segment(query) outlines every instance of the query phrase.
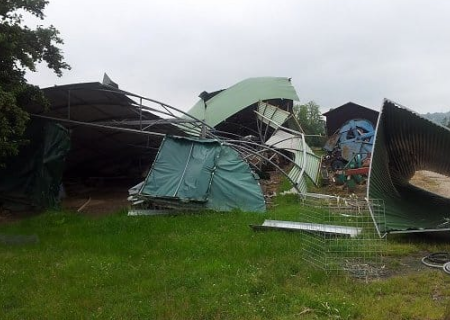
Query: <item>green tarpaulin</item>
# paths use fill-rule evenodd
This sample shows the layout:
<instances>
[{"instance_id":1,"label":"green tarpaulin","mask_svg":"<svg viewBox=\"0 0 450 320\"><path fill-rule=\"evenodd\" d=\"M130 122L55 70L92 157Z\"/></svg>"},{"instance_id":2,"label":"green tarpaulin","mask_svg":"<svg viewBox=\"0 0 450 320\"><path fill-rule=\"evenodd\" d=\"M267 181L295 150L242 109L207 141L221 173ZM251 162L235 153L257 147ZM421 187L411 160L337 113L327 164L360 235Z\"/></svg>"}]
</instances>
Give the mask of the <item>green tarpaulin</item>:
<instances>
[{"instance_id":1,"label":"green tarpaulin","mask_svg":"<svg viewBox=\"0 0 450 320\"><path fill-rule=\"evenodd\" d=\"M202 207L219 211L229 211L235 209L246 211L265 212L265 203L261 188L249 166L239 155L235 150L222 144L216 140L206 139L186 138L167 136L161 146L157 157L140 191L140 195L155 200L168 200L178 202L182 208L183 204L196 203Z\"/></svg>"},{"instance_id":2,"label":"green tarpaulin","mask_svg":"<svg viewBox=\"0 0 450 320\"><path fill-rule=\"evenodd\" d=\"M42 208L54 206L58 203L59 192L63 171L65 157L70 147L70 140L67 129L57 124L40 120L33 119L30 123L25 133L25 137L29 140L29 143L20 148L19 155L9 159L4 169L0 169L0 205L9 209L16 210L35 208Z\"/></svg>"}]
</instances>

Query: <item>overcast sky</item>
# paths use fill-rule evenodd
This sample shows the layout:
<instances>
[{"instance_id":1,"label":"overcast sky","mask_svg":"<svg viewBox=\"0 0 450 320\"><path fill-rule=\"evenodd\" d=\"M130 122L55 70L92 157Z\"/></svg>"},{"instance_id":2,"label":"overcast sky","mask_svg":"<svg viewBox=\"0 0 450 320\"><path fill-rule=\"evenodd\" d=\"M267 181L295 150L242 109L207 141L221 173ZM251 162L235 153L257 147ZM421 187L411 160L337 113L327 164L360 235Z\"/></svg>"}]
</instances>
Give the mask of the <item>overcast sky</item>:
<instances>
[{"instance_id":1,"label":"overcast sky","mask_svg":"<svg viewBox=\"0 0 450 320\"><path fill-rule=\"evenodd\" d=\"M187 110L197 101L199 92L222 89L248 77L269 76L291 77L302 103L313 100L325 111L351 101L376 109L380 108L383 98L389 98L420 113L450 111L450 1L386 0L219 0L160 0L51 0L45 11L44 27L52 24L59 30L64 41L64 56L73 69L59 78L43 67L28 76L29 82L44 87L60 84L101 81L104 71L123 89Z\"/></svg>"}]
</instances>

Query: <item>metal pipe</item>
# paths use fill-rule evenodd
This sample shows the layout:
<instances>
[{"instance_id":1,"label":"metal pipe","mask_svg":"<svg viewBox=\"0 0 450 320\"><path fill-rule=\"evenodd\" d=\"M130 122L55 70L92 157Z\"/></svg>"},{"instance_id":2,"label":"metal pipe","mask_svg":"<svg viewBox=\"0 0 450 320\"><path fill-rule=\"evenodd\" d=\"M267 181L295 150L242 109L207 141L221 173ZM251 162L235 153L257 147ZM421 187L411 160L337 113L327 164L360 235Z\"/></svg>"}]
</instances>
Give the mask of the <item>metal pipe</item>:
<instances>
[{"instance_id":1,"label":"metal pipe","mask_svg":"<svg viewBox=\"0 0 450 320\"><path fill-rule=\"evenodd\" d=\"M165 134L155 132L145 131L144 131L133 129L117 127L103 125L78 121L66 119L57 118L45 116L34 114L30 114L32 117L44 119L52 121L59 122L67 123L77 125L92 127L103 129L133 133L137 134L150 135L165 137Z\"/></svg>"},{"instance_id":2,"label":"metal pipe","mask_svg":"<svg viewBox=\"0 0 450 320\"><path fill-rule=\"evenodd\" d=\"M174 110L190 118L198 121L207 126L208 128L212 129L214 128L210 126L203 121L196 118L186 112L182 111L182 110L169 105L162 102L154 99L148 98L126 91L120 89L116 90L96 89L93 90L108 92L115 93L121 93L125 95L132 96L137 98L141 98L144 100L158 104L163 107L167 112L168 110L169 109Z\"/></svg>"}]
</instances>

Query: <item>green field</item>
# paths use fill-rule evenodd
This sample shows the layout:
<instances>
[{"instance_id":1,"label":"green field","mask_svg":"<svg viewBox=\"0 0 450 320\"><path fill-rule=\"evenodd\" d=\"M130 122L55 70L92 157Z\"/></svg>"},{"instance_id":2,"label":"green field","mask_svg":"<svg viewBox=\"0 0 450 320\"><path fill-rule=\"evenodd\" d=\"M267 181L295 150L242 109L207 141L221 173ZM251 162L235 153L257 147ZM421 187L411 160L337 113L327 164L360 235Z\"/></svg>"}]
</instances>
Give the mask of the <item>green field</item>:
<instances>
[{"instance_id":1,"label":"green field","mask_svg":"<svg viewBox=\"0 0 450 320\"><path fill-rule=\"evenodd\" d=\"M174 216L128 217L124 210L99 219L73 213L51 212L0 226L0 234L13 236L22 235L37 235L39 243L0 243L0 319L280 319L444 319L450 295L450 276L437 269L424 269L402 273L402 259L426 251L450 251L450 246L446 242L427 239L419 236L391 237L388 241L386 269L395 271L389 277L365 281L344 274L328 273L315 269L304 260L304 235L293 232L254 232L248 225L261 223L268 218L295 219L300 207L289 197L280 197L275 207L265 214L237 212L227 213L193 213Z\"/></svg>"}]
</instances>

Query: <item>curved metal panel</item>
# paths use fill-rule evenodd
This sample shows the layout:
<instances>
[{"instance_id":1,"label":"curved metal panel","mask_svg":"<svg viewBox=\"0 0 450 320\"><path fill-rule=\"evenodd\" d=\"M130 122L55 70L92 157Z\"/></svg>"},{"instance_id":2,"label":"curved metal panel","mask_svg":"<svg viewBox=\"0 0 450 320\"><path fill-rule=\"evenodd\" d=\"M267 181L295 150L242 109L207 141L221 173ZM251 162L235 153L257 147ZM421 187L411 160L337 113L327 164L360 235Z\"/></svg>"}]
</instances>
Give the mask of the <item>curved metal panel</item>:
<instances>
[{"instance_id":1,"label":"curved metal panel","mask_svg":"<svg viewBox=\"0 0 450 320\"><path fill-rule=\"evenodd\" d=\"M203 120L209 125L213 127L217 125L226 119L249 106L259 101L273 99L288 99L298 101L299 99L295 90L288 78L266 77L250 78L242 81L219 93L206 101L200 100L187 112L196 118Z\"/></svg>"},{"instance_id":2,"label":"curved metal panel","mask_svg":"<svg viewBox=\"0 0 450 320\"><path fill-rule=\"evenodd\" d=\"M411 185L410 180L417 170L428 170L450 176L450 159L448 155L450 148L450 130L440 125L422 117L418 114L389 100L385 100L378 122L370 171L367 195L369 199L380 199L384 201L385 207L386 224L376 221L381 232L406 231L414 232L418 230L423 231L440 229L450 227L450 199L438 195Z\"/></svg>"}]
</instances>

